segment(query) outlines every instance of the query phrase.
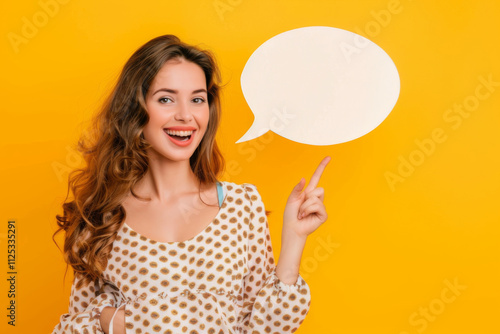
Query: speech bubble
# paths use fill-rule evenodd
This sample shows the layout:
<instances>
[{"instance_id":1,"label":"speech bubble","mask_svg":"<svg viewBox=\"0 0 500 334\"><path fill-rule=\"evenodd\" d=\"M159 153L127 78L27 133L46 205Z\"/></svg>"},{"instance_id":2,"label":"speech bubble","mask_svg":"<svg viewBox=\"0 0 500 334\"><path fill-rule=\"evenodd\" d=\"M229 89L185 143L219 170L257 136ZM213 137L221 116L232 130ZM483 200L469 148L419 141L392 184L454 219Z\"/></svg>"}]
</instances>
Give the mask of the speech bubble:
<instances>
[{"instance_id":1,"label":"speech bubble","mask_svg":"<svg viewBox=\"0 0 500 334\"><path fill-rule=\"evenodd\" d=\"M393 61L382 48L369 40L352 32L333 27L313 26L295 29L281 33L271 38L258 47L248 59L241 76L241 85L244 96L255 117L254 121L250 128L236 143L250 140L272 131L292 141L313 145L331 145L350 141L369 133L385 120L396 104L400 90L400 81L397 69Z\"/></svg>"}]
</instances>

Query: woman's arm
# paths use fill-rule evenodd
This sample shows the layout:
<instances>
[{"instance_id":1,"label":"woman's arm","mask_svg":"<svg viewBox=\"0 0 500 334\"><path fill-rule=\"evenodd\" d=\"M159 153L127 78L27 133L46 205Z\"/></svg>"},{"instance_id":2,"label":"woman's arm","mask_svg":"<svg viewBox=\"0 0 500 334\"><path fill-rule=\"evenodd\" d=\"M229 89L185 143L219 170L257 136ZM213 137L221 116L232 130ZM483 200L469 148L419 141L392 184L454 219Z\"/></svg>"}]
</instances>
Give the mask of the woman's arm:
<instances>
[{"instance_id":1,"label":"woman's arm","mask_svg":"<svg viewBox=\"0 0 500 334\"><path fill-rule=\"evenodd\" d=\"M60 316L60 321L53 329L53 334L74 333L82 333L85 331L92 333L105 333L102 327L100 318L103 311L106 314L111 311L107 308L113 308L124 302L121 294L117 288L109 284L104 284L100 286L91 283L85 286L80 286L81 279L79 275L75 275L72 285L68 312ZM108 325L110 319L108 317ZM106 317L102 320L105 321Z\"/></svg>"},{"instance_id":2,"label":"woman's arm","mask_svg":"<svg viewBox=\"0 0 500 334\"><path fill-rule=\"evenodd\" d=\"M310 291L307 284L300 275L290 279L295 284L286 284L277 276L275 263L267 218L265 214L265 208L260 195L253 184L243 184L251 203L251 218L249 223L247 265L249 270L243 279L243 304L238 316L238 323L243 332L256 333L292 333L296 331L307 315L310 304ZM291 263L295 263L296 257L290 256ZM295 251L301 251L299 246ZM281 264L287 264L284 259Z\"/></svg>"},{"instance_id":3,"label":"woman's arm","mask_svg":"<svg viewBox=\"0 0 500 334\"><path fill-rule=\"evenodd\" d=\"M326 166L331 159L328 155L321 162L312 176L308 186L302 192L305 182L304 178L294 187L287 201L283 218L282 241L280 255L276 270L277 275L281 281L287 284L293 284L297 279L303 250L305 246L307 237L327 220L327 216L326 209L323 203L324 197L324 189L317 186L320 178Z\"/></svg>"},{"instance_id":4,"label":"woman's arm","mask_svg":"<svg viewBox=\"0 0 500 334\"><path fill-rule=\"evenodd\" d=\"M104 307L99 318L101 327L105 334L109 334L110 324L112 317L113 319L113 334L125 334L125 318L123 306L118 309L115 307Z\"/></svg>"},{"instance_id":5,"label":"woman's arm","mask_svg":"<svg viewBox=\"0 0 500 334\"><path fill-rule=\"evenodd\" d=\"M276 274L281 281L286 284L296 284L298 277L302 254L306 243L306 237L282 236L281 250L278 262L276 266Z\"/></svg>"}]
</instances>

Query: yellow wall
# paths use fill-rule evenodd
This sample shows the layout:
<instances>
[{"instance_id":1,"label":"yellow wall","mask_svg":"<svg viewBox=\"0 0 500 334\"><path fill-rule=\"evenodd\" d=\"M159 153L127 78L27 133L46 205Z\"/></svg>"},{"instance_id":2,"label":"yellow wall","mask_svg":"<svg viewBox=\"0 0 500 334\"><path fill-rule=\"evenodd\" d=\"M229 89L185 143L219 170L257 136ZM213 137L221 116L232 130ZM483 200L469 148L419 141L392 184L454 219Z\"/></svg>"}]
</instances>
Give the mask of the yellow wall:
<instances>
[{"instance_id":1,"label":"yellow wall","mask_svg":"<svg viewBox=\"0 0 500 334\"><path fill-rule=\"evenodd\" d=\"M215 51L228 84L224 94L223 122L219 137L229 166L224 180L256 183L268 210L274 211L269 218L276 257L279 252L282 211L291 188L304 176L308 179L323 156L333 156L322 178L329 220L307 240L301 272L312 289L312 309L297 333L379 334L499 333L500 291L499 163L500 46L500 4L494 0L463 1L399 0L345 1L276 1L252 0L162 1L70 1L30 0L3 4L1 24L1 153L1 252L6 255L7 221L15 218L17 226L17 326L6 326L7 280L0 279L1 311L0 333L49 333L67 309L72 274L70 270L63 286L64 263L51 238L66 190L67 171L81 162L71 147L102 100L128 57L142 44L156 36L172 32L190 43L200 43ZM389 54L397 66L401 81L401 94L393 111L378 128L357 140L333 146L312 146L295 143L272 133L242 144L233 144L250 126L254 118L241 93L239 77L249 55L267 39L290 29L315 25L330 26L352 31L372 40ZM2 255L2 277L7 277L6 257Z\"/></svg>"}]
</instances>

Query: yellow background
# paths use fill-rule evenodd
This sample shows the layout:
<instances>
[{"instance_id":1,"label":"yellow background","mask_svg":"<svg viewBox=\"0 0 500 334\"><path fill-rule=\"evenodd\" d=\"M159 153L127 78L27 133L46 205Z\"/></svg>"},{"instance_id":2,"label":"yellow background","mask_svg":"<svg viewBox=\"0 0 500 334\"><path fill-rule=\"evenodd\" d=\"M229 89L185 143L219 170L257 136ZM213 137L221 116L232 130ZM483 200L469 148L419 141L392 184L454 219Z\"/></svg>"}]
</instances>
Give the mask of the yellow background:
<instances>
[{"instance_id":1,"label":"yellow background","mask_svg":"<svg viewBox=\"0 0 500 334\"><path fill-rule=\"evenodd\" d=\"M500 251L499 234L500 148L499 126L500 86L481 86L480 77L500 82L499 3L494 0L470 1L394 0L374 1L271 1L257 0L161 1L122 1L70 0L52 9L44 22L44 1L27 0L2 4L1 36L1 167L1 250L6 254L7 220L17 220L18 252L17 318L16 327L7 326L6 255L2 256L0 333L49 333L58 322L60 315L67 312L72 274L70 269L63 286L65 263L51 239L67 188L67 171L81 163L71 147L104 98L127 58L141 45L155 36L171 33L188 42L208 47L216 53L227 85L223 98L223 122L218 136L229 167L223 180L256 183L268 210L275 255L279 256L282 213L291 188L304 176L308 180L324 155L333 156L319 184L324 188L329 220L310 236L304 252L301 272L313 291L310 312L297 333L379 334L500 333ZM257 47L271 37L291 29L318 25L335 27L355 32L377 43L394 60L401 78L401 94L393 111L379 127L357 140L333 146L305 146L271 133L247 143L234 144L250 126L254 118L242 95L239 80L245 62ZM34 20L40 24L36 31L24 31L28 38L16 46L8 39L23 34L23 26ZM468 116L459 116L448 109L468 103ZM434 141L425 154L416 142ZM413 173L401 166L411 159L414 163ZM454 293L446 286L455 282L462 287ZM388 182L387 175L401 175L395 183ZM297 92L296 99L308 99ZM475 97L478 88L482 100Z\"/></svg>"}]
</instances>

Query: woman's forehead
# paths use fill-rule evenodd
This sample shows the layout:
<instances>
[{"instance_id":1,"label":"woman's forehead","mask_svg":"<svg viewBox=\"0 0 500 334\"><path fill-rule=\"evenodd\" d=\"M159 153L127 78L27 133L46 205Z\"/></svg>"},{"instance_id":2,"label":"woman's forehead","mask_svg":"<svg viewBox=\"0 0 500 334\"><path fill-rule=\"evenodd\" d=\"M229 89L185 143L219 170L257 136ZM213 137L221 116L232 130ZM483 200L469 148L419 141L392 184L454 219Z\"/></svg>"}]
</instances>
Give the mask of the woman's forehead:
<instances>
[{"instance_id":1,"label":"woman's forehead","mask_svg":"<svg viewBox=\"0 0 500 334\"><path fill-rule=\"evenodd\" d=\"M204 71L200 66L192 62L175 60L176 61L168 60L162 67L155 77L152 84L153 87L168 85L170 89L176 90L180 89L185 90L196 90L202 88L206 88L206 80ZM157 87L160 88L168 88L166 87Z\"/></svg>"}]
</instances>

